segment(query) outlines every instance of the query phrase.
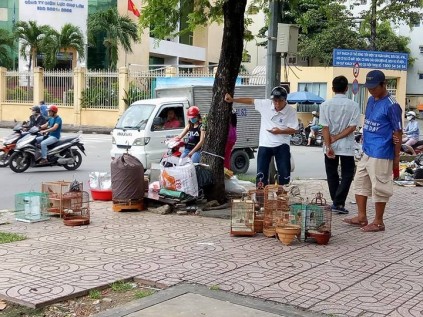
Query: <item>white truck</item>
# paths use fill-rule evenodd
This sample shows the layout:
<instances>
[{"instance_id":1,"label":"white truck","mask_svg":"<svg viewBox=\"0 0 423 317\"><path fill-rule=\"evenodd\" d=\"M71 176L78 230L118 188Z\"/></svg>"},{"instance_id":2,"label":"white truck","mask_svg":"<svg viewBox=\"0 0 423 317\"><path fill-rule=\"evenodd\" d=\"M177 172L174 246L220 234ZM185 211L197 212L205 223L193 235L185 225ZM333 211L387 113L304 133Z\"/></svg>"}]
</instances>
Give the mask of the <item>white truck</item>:
<instances>
[{"instance_id":1,"label":"white truck","mask_svg":"<svg viewBox=\"0 0 423 317\"><path fill-rule=\"evenodd\" d=\"M112 132L112 142L111 157L115 158L127 152L138 158L146 169L150 168L152 163L158 163L167 149L164 141L180 134L187 123L186 110L193 105L198 106L202 115L208 114L212 98L212 86L187 86L185 87L177 87L156 89L156 98L136 101L123 113ZM254 152L258 145L258 141L260 125L260 114L251 106L240 104L234 104L237 114L237 141L231 154L231 169L236 173L247 173L249 166L249 160L254 157ZM235 96L258 98L265 98L265 86L249 86L236 86ZM178 128L166 129L162 127L169 109L173 109L180 123Z\"/></svg>"}]
</instances>

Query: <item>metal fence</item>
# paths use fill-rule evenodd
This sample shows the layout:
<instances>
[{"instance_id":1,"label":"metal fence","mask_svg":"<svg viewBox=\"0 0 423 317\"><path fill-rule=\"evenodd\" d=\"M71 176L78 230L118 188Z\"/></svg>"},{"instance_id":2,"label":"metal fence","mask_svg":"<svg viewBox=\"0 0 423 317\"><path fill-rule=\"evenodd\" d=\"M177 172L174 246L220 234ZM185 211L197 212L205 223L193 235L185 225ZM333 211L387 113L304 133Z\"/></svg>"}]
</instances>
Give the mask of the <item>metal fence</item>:
<instances>
[{"instance_id":1,"label":"metal fence","mask_svg":"<svg viewBox=\"0 0 423 317\"><path fill-rule=\"evenodd\" d=\"M54 104L64 106L72 107L74 102L74 84L73 80L74 76L72 71L44 71L44 99L47 104Z\"/></svg>"},{"instance_id":2,"label":"metal fence","mask_svg":"<svg viewBox=\"0 0 423 317\"><path fill-rule=\"evenodd\" d=\"M86 74L86 88L82 91L81 105L83 108L92 109L118 109L118 73L110 71L99 70L97 71L88 71Z\"/></svg>"},{"instance_id":3,"label":"metal fence","mask_svg":"<svg viewBox=\"0 0 423 317\"><path fill-rule=\"evenodd\" d=\"M33 103L33 83L34 77L32 72L24 71L26 72L12 71L8 71L6 74L6 86L7 90L6 95L6 102L21 103Z\"/></svg>"}]
</instances>

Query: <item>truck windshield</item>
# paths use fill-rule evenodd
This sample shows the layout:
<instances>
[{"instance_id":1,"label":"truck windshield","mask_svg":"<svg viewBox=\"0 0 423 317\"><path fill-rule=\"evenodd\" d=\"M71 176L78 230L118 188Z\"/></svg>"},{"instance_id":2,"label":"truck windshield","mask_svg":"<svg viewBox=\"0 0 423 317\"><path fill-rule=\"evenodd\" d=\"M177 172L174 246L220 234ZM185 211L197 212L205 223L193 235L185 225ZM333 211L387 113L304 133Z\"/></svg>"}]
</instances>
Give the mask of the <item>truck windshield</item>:
<instances>
[{"instance_id":1,"label":"truck windshield","mask_svg":"<svg viewBox=\"0 0 423 317\"><path fill-rule=\"evenodd\" d=\"M122 129L145 129L146 124L153 111L155 107L154 105L144 104L134 104L129 107L123 114L118 121L115 128Z\"/></svg>"}]
</instances>

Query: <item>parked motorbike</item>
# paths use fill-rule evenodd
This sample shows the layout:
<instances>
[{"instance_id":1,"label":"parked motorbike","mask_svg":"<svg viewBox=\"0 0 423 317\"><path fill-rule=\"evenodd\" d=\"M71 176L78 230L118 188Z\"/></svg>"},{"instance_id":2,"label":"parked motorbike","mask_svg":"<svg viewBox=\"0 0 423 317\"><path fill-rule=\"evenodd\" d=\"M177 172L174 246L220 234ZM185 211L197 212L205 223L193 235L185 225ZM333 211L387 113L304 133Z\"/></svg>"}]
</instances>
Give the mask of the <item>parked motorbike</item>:
<instances>
[{"instance_id":1,"label":"parked motorbike","mask_svg":"<svg viewBox=\"0 0 423 317\"><path fill-rule=\"evenodd\" d=\"M8 166L9 162L9 160L14 151L16 144L23 136L27 134L26 132L23 132L23 123L17 123L13 129L13 133L7 136L3 139L3 143L0 147L0 167L4 167Z\"/></svg>"},{"instance_id":2,"label":"parked motorbike","mask_svg":"<svg viewBox=\"0 0 423 317\"><path fill-rule=\"evenodd\" d=\"M301 122L297 131L297 132L292 135L291 136L291 140L290 142L291 144L296 146L305 145L307 144L307 137L305 129L303 124Z\"/></svg>"},{"instance_id":3,"label":"parked motorbike","mask_svg":"<svg viewBox=\"0 0 423 317\"><path fill-rule=\"evenodd\" d=\"M61 139L57 142L49 146L47 156L48 163L40 164L39 159L41 156L41 151L36 141L36 137L40 135L38 127L32 127L27 135L23 136L17 143L14 152L9 160L9 166L11 170L17 173L21 173L25 171L30 167L62 166L68 170L76 170L82 164L82 156L79 150L85 155L85 149L83 144L80 140L80 136L69 137Z\"/></svg>"},{"instance_id":4,"label":"parked motorbike","mask_svg":"<svg viewBox=\"0 0 423 317\"><path fill-rule=\"evenodd\" d=\"M354 158L357 163L361 158L363 154L362 147L362 132L358 131L355 131L354 134L355 145L354 148Z\"/></svg>"},{"instance_id":5,"label":"parked motorbike","mask_svg":"<svg viewBox=\"0 0 423 317\"><path fill-rule=\"evenodd\" d=\"M404 144L403 143L402 148L401 150L405 153L412 155L418 155L422 153L423 153L423 140L420 140L412 146L411 147ZM412 150L414 150L414 154L413 152Z\"/></svg>"},{"instance_id":6,"label":"parked motorbike","mask_svg":"<svg viewBox=\"0 0 423 317\"><path fill-rule=\"evenodd\" d=\"M314 137L311 138L311 142L310 145L321 146L322 146L324 141L323 138L322 132L322 128L319 128L317 132L315 132Z\"/></svg>"}]
</instances>

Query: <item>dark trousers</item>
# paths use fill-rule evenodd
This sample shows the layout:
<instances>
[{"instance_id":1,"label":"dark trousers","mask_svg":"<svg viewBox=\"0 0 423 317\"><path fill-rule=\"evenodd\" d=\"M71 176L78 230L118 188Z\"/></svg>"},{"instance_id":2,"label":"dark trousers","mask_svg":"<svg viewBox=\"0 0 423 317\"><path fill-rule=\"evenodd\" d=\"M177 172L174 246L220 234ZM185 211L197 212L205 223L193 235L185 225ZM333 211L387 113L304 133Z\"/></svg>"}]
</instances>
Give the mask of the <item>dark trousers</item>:
<instances>
[{"instance_id":1,"label":"dark trousers","mask_svg":"<svg viewBox=\"0 0 423 317\"><path fill-rule=\"evenodd\" d=\"M336 155L334 159L329 159L325 154L325 165L328 185L332 201L335 206L340 206L344 207L346 199L348 195L349 190L354 177L355 169L355 162L353 156L340 156ZM341 181L338 172L338 168L339 162L341 165Z\"/></svg>"},{"instance_id":2,"label":"dark trousers","mask_svg":"<svg viewBox=\"0 0 423 317\"><path fill-rule=\"evenodd\" d=\"M291 155L290 152L290 148L288 144L283 144L276 147L259 147L258 151L257 166L257 173L256 184L262 177L262 181L266 186L268 183L269 165L271 161L272 156L274 155L279 177L278 178L278 184L282 185L287 184L290 182L291 165L290 160ZM273 175L270 176L273 178Z\"/></svg>"}]
</instances>

